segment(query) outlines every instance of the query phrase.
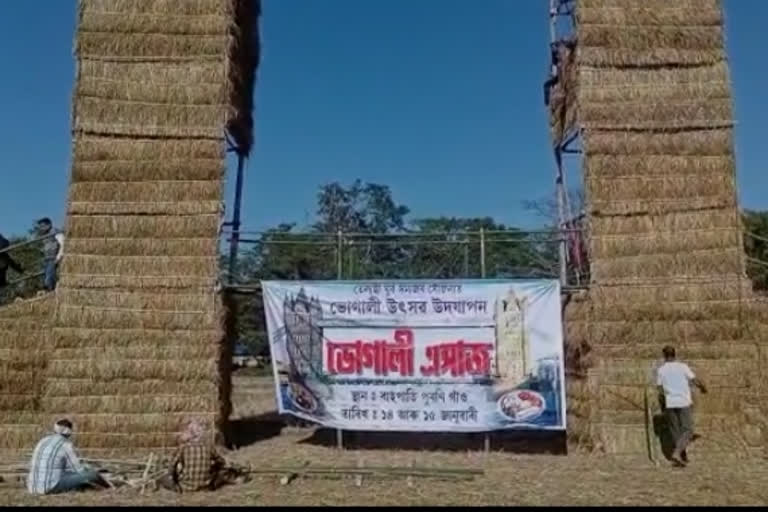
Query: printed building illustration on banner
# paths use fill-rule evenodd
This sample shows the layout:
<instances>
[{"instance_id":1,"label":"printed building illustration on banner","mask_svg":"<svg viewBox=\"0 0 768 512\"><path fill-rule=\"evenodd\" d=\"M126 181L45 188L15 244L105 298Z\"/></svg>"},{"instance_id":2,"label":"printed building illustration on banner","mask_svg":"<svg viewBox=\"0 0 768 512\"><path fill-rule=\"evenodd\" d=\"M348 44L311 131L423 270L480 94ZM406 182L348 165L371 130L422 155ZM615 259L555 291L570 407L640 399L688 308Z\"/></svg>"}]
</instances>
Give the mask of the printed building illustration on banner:
<instances>
[{"instance_id":1,"label":"printed building illustration on banner","mask_svg":"<svg viewBox=\"0 0 768 512\"><path fill-rule=\"evenodd\" d=\"M333 428L362 431L375 430L397 431L478 432L505 429L565 429L564 377L560 290L557 280L472 280L460 281L440 280L408 282L353 281L347 282L262 282L279 413L286 413Z\"/></svg>"},{"instance_id":2,"label":"printed building illustration on banner","mask_svg":"<svg viewBox=\"0 0 768 512\"><path fill-rule=\"evenodd\" d=\"M522 382L531 370L530 347L528 347L528 338L525 331L525 317L527 302L525 297L518 297L511 287L506 295L497 299L495 310L496 334L496 359L494 367L501 388L512 387Z\"/></svg>"},{"instance_id":3,"label":"printed building illustration on banner","mask_svg":"<svg viewBox=\"0 0 768 512\"><path fill-rule=\"evenodd\" d=\"M287 338L286 342L288 354L290 359L290 373L304 375L312 375L321 371L323 359L322 328L320 326L323 314L319 299L315 297L309 299L303 287L296 297L286 295L283 305L284 322Z\"/></svg>"}]
</instances>

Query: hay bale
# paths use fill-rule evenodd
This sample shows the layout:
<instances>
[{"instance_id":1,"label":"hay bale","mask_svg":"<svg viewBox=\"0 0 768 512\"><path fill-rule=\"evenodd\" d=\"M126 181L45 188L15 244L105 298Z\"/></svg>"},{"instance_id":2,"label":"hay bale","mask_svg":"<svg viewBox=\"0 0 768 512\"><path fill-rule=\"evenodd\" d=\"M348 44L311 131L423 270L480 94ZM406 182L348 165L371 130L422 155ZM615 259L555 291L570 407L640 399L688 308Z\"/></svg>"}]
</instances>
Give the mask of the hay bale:
<instances>
[{"instance_id":1,"label":"hay bale","mask_svg":"<svg viewBox=\"0 0 768 512\"><path fill-rule=\"evenodd\" d=\"M91 133L105 135L123 135L153 137L184 137L207 138L219 140L224 136L219 122L226 114L226 109L219 105L181 105L161 104L99 99L84 96L77 101L76 107L75 129Z\"/></svg>"},{"instance_id":2,"label":"hay bale","mask_svg":"<svg viewBox=\"0 0 768 512\"><path fill-rule=\"evenodd\" d=\"M75 397L43 397L41 401L41 410L48 415L66 412L74 416L88 414L94 411L105 413L138 414L192 413L210 411L215 411L217 406L217 395L163 395L133 396L115 395L93 396L83 395ZM117 431L124 437L129 437L133 433Z\"/></svg>"},{"instance_id":3,"label":"hay bale","mask_svg":"<svg viewBox=\"0 0 768 512\"><path fill-rule=\"evenodd\" d=\"M735 180L733 175L723 173L703 175L697 175L633 176L609 177L595 173L587 175L586 186L590 195L596 197L610 197L612 201L653 201L669 199L684 199L700 197L716 198L724 202L733 200L732 192Z\"/></svg>"},{"instance_id":4,"label":"hay bale","mask_svg":"<svg viewBox=\"0 0 768 512\"><path fill-rule=\"evenodd\" d=\"M227 31L231 23L228 16L221 14L200 14L195 16L187 15L178 15L158 16L156 12L135 13L128 15L122 12L102 12L91 10L84 10L80 17L79 25L82 32L102 32L136 34L151 34L216 36Z\"/></svg>"},{"instance_id":5,"label":"hay bale","mask_svg":"<svg viewBox=\"0 0 768 512\"><path fill-rule=\"evenodd\" d=\"M596 302L591 312L592 317L607 321L689 321L706 320L714 318L725 320L739 320L744 313L746 302L742 302L737 299L729 301L711 301L669 302L661 303L649 301L632 303L625 302L601 303Z\"/></svg>"},{"instance_id":6,"label":"hay bale","mask_svg":"<svg viewBox=\"0 0 768 512\"><path fill-rule=\"evenodd\" d=\"M161 101L175 103L220 103L220 98L224 93L221 88L227 88L227 65L220 61L205 60L188 62L165 62L161 67L152 62L109 61L104 60L83 60L80 65L81 78L78 84L78 91L84 94L114 99L124 99L144 101ZM209 96L203 92L216 92Z\"/></svg>"},{"instance_id":7,"label":"hay bale","mask_svg":"<svg viewBox=\"0 0 768 512\"><path fill-rule=\"evenodd\" d=\"M606 385L601 386L598 400L602 409L615 413L611 421L617 423L643 423L645 419L645 402L646 388L653 411L659 413L659 406L654 388L638 386ZM743 406L742 398L749 394L748 388L728 388L713 388L711 393L706 395L700 394L694 394L694 413L698 419L702 415L702 423L706 424L707 419L718 416L740 414ZM608 419L604 415L603 420Z\"/></svg>"},{"instance_id":8,"label":"hay bale","mask_svg":"<svg viewBox=\"0 0 768 512\"><path fill-rule=\"evenodd\" d=\"M578 116L576 107L578 94L578 82L575 52L565 44L559 47L558 67L557 72L558 80L553 86L550 92L550 127L553 140L557 143L561 143L576 127Z\"/></svg>"},{"instance_id":9,"label":"hay bale","mask_svg":"<svg viewBox=\"0 0 768 512\"><path fill-rule=\"evenodd\" d=\"M168 311L206 311L212 307L212 299L203 295L192 293L168 293L164 294L141 292L120 292L99 290L81 289L72 290L64 288L59 295L59 299L73 305L114 308L137 309L149 310L154 309Z\"/></svg>"},{"instance_id":10,"label":"hay bale","mask_svg":"<svg viewBox=\"0 0 768 512\"><path fill-rule=\"evenodd\" d=\"M605 130L629 129L669 130L729 127L733 126L731 100L709 99L707 100L698 100L678 101L674 103L651 103L647 101L582 104L580 108L580 118L584 127Z\"/></svg>"},{"instance_id":11,"label":"hay bale","mask_svg":"<svg viewBox=\"0 0 768 512\"><path fill-rule=\"evenodd\" d=\"M194 329L172 331L161 329L134 328L128 329L107 329L102 327L90 329L79 327L63 327L57 326L52 332L52 344L56 349L92 348L97 351L109 348L119 349L123 347L127 348L133 345L152 345L159 348L183 344L200 345L208 345L220 335L219 331L215 328L204 329L197 325Z\"/></svg>"},{"instance_id":12,"label":"hay bale","mask_svg":"<svg viewBox=\"0 0 768 512\"><path fill-rule=\"evenodd\" d=\"M50 295L42 298L19 302L0 310L0 449L16 449L31 436L35 436L40 424L39 407L39 400L44 388L44 374L46 370L50 344L50 328L54 306L54 300Z\"/></svg>"},{"instance_id":13,"label":"hay bale","mask_svg":"<svg viewBox=\"0 0 768 512\"><path fill-rule=\"evenodd\" d=\"M0 426L0 449L5 450L17 449L20 447L30 447L34 448L35 445L50 427L42 427L32 424L28 425L21 425L17 426L7 425Z\"/></svg>"},{"instance_id":14,"label":"hay bale","mask_svg":"<svg viewBox=\"0 0 768 512\"><path fill-rule=\"evenodd\" d=\"M721 48L706 50L694 50L670 48L658 48L639 51L634 49L620 48L616 49L603 47L581 47L579 59L583 65L598 67L610 66L617 67L650 67L673 66L690 66L713 65L723 61L726 57L725 50Z\"/></svg>"},{"instance_id":15,"label":"hay bale","mask_svg":"<svg viewBox=\"0 0 768 512\"><path fill-rule=\"evenodd\" d=\"M218 180L175 180L165 181L153 179L145 181L132 181L121 183L117 189L112 182L91 182L73 183L70 188L69 195L71 202L96 203L102 202L115 203L149 203L202 202L213 201L218 205L222 192L222 183Z\"/></svg>"},{"instance_id":16,"label":"hay bale","mask_svg":"<svg viewBox=\"0 0 768 512\"><path fill-rule=\"evenodd\" d=\"M622 179L654 181L675 180L679 183L687 180L692 182L695 178L710 179L718 179L731 178L735 175L735 163L733 157L724 155L716 156L675 156L671 155L637 156L592 155L584 165L585 176L592 179L598 178L616 180ZM686 192L677 188L677 192Z\"/></svg>"},{"instance_id":17,"label":"hay bale","mask_svg":"<svg viewBox=\"0 0 768 512\"><path fill-rule=\"evenodd\" d=\"M122 202L70 202L68 212L72 215L114 216L123 215L183 215L188 216L195 215L218 214L221 210L221 203L217 201L185 201L181 202L136 202L132 203Z\"/></svg>"},{"instance_id":18,"label":"hay bale","mask_svg":"<svg viewBox=\"0 0 768 512\"><path fill-rule=\"evenodd\" d=\"M208 256L170 256L166 257L154 256L115 256L70 254L62 262L62 273L105 275L134 275L146 277L177 275L189 277L214 278L218 273L218 258Z\"/></svg>"},{"instance_id":19,"label":"hay bale","mask_svg":"<svg viewBox=\"0 0 768 512\"><path fill-rule=\"evenodd\" d=\"M61 304L58 309L56 317L56 327L74 327L100 329L159 329L171 331L182 330L191 330L201 327L212 328L215 324L215 318L211 312L195 312L148 310L116 309L76 306Z\"/></svg>"},{"instance_id":20,"label":"hay bale","mask_svg":"<svg viewBox=\"0 0 768 512\"><path fill-rule=\"evenodd\" d=\"M75 239L82 238L150 238L163 239L216 238L220 222L220 215L160 215L154 216L132 215L109 216L75 215L70 214L68 218L67 230L70 237Z\"/></svg>"},{"instance_id":21,"label":"hay bale","mask_svg":"<svg viewBox=\"0 0 768 512\"><path fill-rule=\"evenodd\" d=\"M247 152L252 142L252 87L258 62L258 0L80 0L76 48L78 69L73 110L74 144L67 227L68 242L55 304L26 306L0 311L0 449L30 449L55 416L73 414L80 444L88 453L171 448L182 421L191 415L202 417L211 428L212 438L220 434L231 409L231 354L223 336L232 329L215 291L218 271L217 241L220 221L227 130L241 151ZM36 317L49 315L43 323Z\"/></svg>"},{"instance_id":22,"label":"hay bale","mask_svg":"<svg viewBox=\"0 0 768 512\"><path fill-rule=\"evenodd\" d=\"M162 166L164 161L180 161L193 163L199 160L218 160L220 168L224 169L225 148L219 140L181 139L158 139L127 137L123 138L105 137L89 134L84 134L73 141L74 160L72 167L76 168L84 162L119 163L135 162L136 167L125 175L139 175L145 179L156 175L153 165ZM189 175L185 175L185 179L193 179ZM150 165L146 162L155 162Z\"/></svg>"},{"instance_id":23,"label":"hay bale","mask_svg":"<svg viewBox=\"0 0 768 512\"><path fill-rule=\"evenodd\" d=\"M686 15L695 16L695 13L701 11L720 11L720 0L675 0L674 4L667 0L645 0L642 4L642 9L652 10L658 12L667 12L667 10L677 10ZM641 8L635 0L579 0L578 5L578 9L587 8L604 10L626 10L636 8Z\"/></svg>"},{"instance_id":24,"label":"hay bale","mask_svg":"<svg viewBox=\"0 0 768 512\"><path fill-rule=\"evenodd\" d=\"M170 395L174 396L193 395L216 395L217 391L216 384L207 379L201 380L189 380L177 382L172 382L162 379L145 379L141 380L123 379L106 380L96 382L88 377L81 379L58 379L47 382L45 388L46 397L64 398L74 396L87 396L94 393L94 387L98 387L98 392L106 396L145 396ZM189 357L206 357L206 355L193 354Z\"/></svg>"},{"instance_id":25,"label":"hay bale","mask_svg":"<svg viewBox=\"0 0 768 512\"><path fill-rule=\"evenodd\" d=\"M652 25L675 26L721 26L723 19L717 0L706 0L699 2L692 0L682 0L683 3L677 2L673 6L668 2L644 2L641 6L636 2L630 5L613 5L607 6L600 3L579 2L576 12L578 24L594 24L616 26L641 26Z\"/></svg>"},{"instance_id":26,"label":"hay bale","mask_svg":"<svg viewBox=\"0 0 768 512\"><path fill-rule=\"evenodd\" d=\"M212 180L221 180L224 176L224 165L220 159L202 159L176 159L133 161L121 160L98 160L77 162L73 168L73 180L80 184L86 184L90 182L97 182L104 186L110 183L121 183L144 182L150 179L158 182L187 180L191 182L202 182Z\"/></svg>"},{"instance_id":27,"label":"hay bale","mask_svg":"<svg viewBox=\"0 0 768 512\"><path fill-rule=\"evenodd\" d=\"M593 260L591 267L591 274L593 278L602 282L610 282L618 279L645 276L658 278L665 277L706 277L714 275L725 276L732 276L736 281L743 272L744 264L743 248L732 246L726 249L705 249L684 253L662 254L646 254Z\"/></svg>"},{"instance_id":28,"label":"hay bale","mask_svg":"<svg viewBox=\"0 0 768 512\"><path fill-rule=\"evenodd\" d=\"M590 157L597 154L604 155L626 155L649 156L662 155L685 156L732 156L733 144L732 130L721 128L688 130L668 133L649 131L630 131L617 129L611 130L591 130L585 133L585 153Z\"/></svg>"},{"instance_id":29,"label":"hay bale","mask_svg":"<svg viewBox=\"0 0 768 512\"><path fill-rule=\"evenodd\" d=\"M745 410L756 389L764 384L759 362L765 358L758 342L768 334L768 307L755 300L745 273L741 218L736 200L732 126L733 118L728 64L725 58L722 9L719 0L644 0L581 0L575 4L576 60L561 89L578 84L576 100L561 98L556 114L583 131L585 185L590 236L591 286L586 302L566 310L567 347L582 354L579 360L598 366L590 370L598 382L592 402L577 390L572 415L580 419L590 410L592 445L613 453L643 453L647 451L645 432L645 389L653 383L653 371L663 344L674 344L709 385L713 393L696 401L711 447L733 434L724 445L729 451L762 437L757 420L745 426Z\"/></svg>"},{"instance_id":30,"label":"hay bale","mask_svg":"<svg viewBox=\"0 0 768 512\"><path fill-rule=\"evenodd\" d=\"M722 27L717 25L696 25L692 26L680 25L623 25L590 24L581 22L579 28L579 42L583 48L600 47L615 49L630 50L638 52L661 48L668 50L681 50L697 52L721 51L724 43Z\"/></svg>"},{"instance_id":31,"label":"hay bale","mask_svg":"<svg viewBox=\"0 0 768 512\"><path fill-rule=\"evenodd\" d=\"M677 321L655 320L610 321L595 317L589 321L584 322L582 328L588 335L588 339L593 345L608 344L624 344L629 345L652 342L670 344L705 343L742 339L745 334L745 326L738 320L681 320Z\"/></svg>"},{"instance_id":32,"label":"hay bale","mask_svg":"<svg viewBox=\"0 0 768 512\"><path fill-rule=\"evenodd\" d=\"M98 355L87 348L75 348L67 349L57 348L56 357L73 360L78 359L86 360L103 359L111 359L115 361L137 360L172 361L177 359L188 360L215 359L218 354L217 346L209 343L201 344L188 344L176 345L166 344L161 346L145 345L136 343L123 347L111 347L103 349Z\"/></svg>"},{"instance_id":33,"label":"hay bale","mask_svg":"<svg viewBox=\"0 0 768 512\"><path fill-rule=\"evenodd\" d=\"M695 343L675 344L679 358L685 361L689 359L737 359L753 361L757 361L759 356L759 343L755 342L732 340L724 340L718 343ZM661 359L662 349L666 344L650 342L640 343L629 346L625 344L610 344L600 345L599 352L601 357L609 360L617 358L635 357L646 360Z\"/></svg>"},{"instance_id":34,"label":"hay bale","mask_svg":"<svg viewBox=\"0 0 768 512\"><path fill-rule=\"evenodd\" d=\"M111 433L118 432L122 429L131 432L140 433L153 433L164 432L173 434L183 428L184 420L189 417L189 413L185 412L177 413L168 412L164 413L147 413L141 414L119 413L78 414L71 417L79 436L79 432L102 433ZM213 418L208 412L200 415L200 422L209 427L213 427ZM44 416L47 424L51 424L59 418L55 415L48 414Z\"/></svg>"},{"instance_id":35,"label":"hay bale","mask_svg":"<svg viewBox=\"0 0 768 512\"><path fill-rule=\"evenodd\" d=\"M0 308L0 318L7 318L13 320L17 320L23 318L29 319L34 322L44 318L48 318L53 312L54 303L51 297L45 296L45 297L23 300L9 304ZM4 346L0 343L0 347Z\"/></svg>"},{"instance_id":36,"label":"hay bale","mask_svg":"<svg viewBox=\"0 0 768 512\"><path fill-rule=\"evenodd\" d=\"M590 241L591 257L596 260L619 258L646 255L683 253L687 251L697 252L712 250L727 250L739 245L742 237L742 232L734 227L723 229L704 229L675 232L648 233L637 235L605 235L593 236Z\"/></svg>"},{"instance_id":37,"label":"hay bale","mask_svg":"<svg viewBox=\"0 0 768 512\"><path fill-rule=\"evenodd\" d=\"M173 239L145 238L136 238L84 239L67 240L68 254L90 255L119 256L157 256L161 257L178 255L185 256L201 256L217 254L218 239L205 238Z\"/></svg>"},{"instance_id":38,"label":"hay bale","mask_svg":"<svg viewBox=\"0 0 768 512\"><path fill-rule=\"evenodd\" d=\"M181 382L192 380L210 378L216 362L214 358L188 359L183 361L142 359L116 360L105 358L93 359L53 359L61 356L55 351L48 362L46 371L48 379L75 379L90 378L94 380L107 380L124 379L141 380L164 379L170 382Z\"/></svg>"},{"instance_id":39,"label":"hay bale","mask_svg":"<svg viewBox=\"0 0 768 512\"><path fill-rule=\"evenodd\" d=\"M665 214L649 212L644 215L627 216L609 215L593 215L590 220L591 232L597 237L605 235L626 235L649 234L657 233L661 235L692 230L702 231L707 229L722 230L729 228L736 229L741 229L741 219L739 213L733 208L715 208L711 209L688 211L682 210L672 211Z\"/></svg>"},{"instance_id":40,"label":"hay bale","mask_svg":"<svg viewBox=\"0 0 768 512\"><path fill-rule=\"evenodd\" d=\"M123 59L127 61L158 61L169 60L176 61L185 60L198 61L207 59L218 60L228 49L229 37L225 35L165 34L120 33L118 38L115 34L92 31L80 31L76 43L76 51L82 59L97 59L116 60Z\"/></svg>"},{"instance_id":41,"label":"hay bale","mask_svg":"<svg viewBox=\"0 0 768 512\"><path fill-rule=\"evenodd\" d=\"M620 425L599 423L595 423L592 428L595 441L605 453L615 455L644 455L648 453L646 431L645 425Z\"/></svg>"},{"instance_id":42,"label":"hay bale","mask_svg":"<svg viewBox=\"0 0 768 512\"><path fill-rule=\"evenodd\" d=\"M165 276L161 277L128 275L113 275L73 274L63 274L60 280L60 286L72 288L99 289L117 289L131 291L162 290L163 294L169 291L196 289L202 291L212 289L217 283L217 279L212 278L208 279L192 276Z\"/></svg>"},{"instance_id":43,"label":"hay bale","mask_svg":"<svg viewBox=\"0 0 768 512\"><path fill-rule=\"evenodd\" d=\"M658 304L672 302L701 302L741 300L745 297L749 297L751 290L751 283L745 279L723 279L718 276L694 280L684 279L666 280L660 283L647 282L639 283L634 283L630 286L624 285L617 285L613 286L601 285L591 287L589 297L597 304Z\"/></svg>"},{"instance_id":44,"label":"hay bale","mask_svg":"<svg viewBox=\"0 0 768 512\"><path fill-rule=\"evenodd\" d=\"M751 361L743 359L695 359L687 358L686 362L698 376L712 388L747 388L755 381L759 369L756 361ZM603 360L598 368L601 386L609 385L622 386L655 386L655 371L662 362L657 358L645 360L640 358L626 359L615 358L608 362Z\"/></svg>"},{"instance_id":45,"label":"hay bale","mask_svg":"<svg viewBox=\"0 0 768 512\"><path fill-rule=\"evenodd\" d=\"M78 6L80 13L103 12L118 12L126 16L131 16L143 14L148 14L166 18L176 16L200 16L218 14L231 16L233 12L232 2L219 0L185 0L181 2L174 0L80 0Z\"/></svg>"}]
</instances>

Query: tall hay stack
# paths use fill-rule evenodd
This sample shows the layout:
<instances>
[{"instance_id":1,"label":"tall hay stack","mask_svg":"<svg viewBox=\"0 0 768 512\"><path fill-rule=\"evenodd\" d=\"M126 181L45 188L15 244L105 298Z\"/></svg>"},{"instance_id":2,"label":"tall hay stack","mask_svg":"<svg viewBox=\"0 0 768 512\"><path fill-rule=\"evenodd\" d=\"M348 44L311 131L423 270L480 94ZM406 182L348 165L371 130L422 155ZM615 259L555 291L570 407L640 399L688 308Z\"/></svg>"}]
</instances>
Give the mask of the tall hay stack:
<instances>
[{"instance_id":1,"label":"tall hay stack","mask_svg":"<svg viewBox=\"0 0 768 512\"><path fill-rule=\"evenodd\" d=\"M182 421L193 416L206 422L213 437L221 432L231 408L229 399L231 354L225 341L226 313L217 290L219 229L223 213L223 181L225 173L226 133L244 153L252 146L252 90L258 59L259 0L79 0L76 46L77 68L73 110L73 167L69 191L66 253L60 269L60 284L51 302L50 323L36 387L15 403L16 411L32 409L37 416L24 416L27 424L39 426L26 437L3 441L7 448L31 449L38 433L58 417L67 415L75 422L79 443L88 453L161 450L174 446ZM7 395L0 396L0 425L6 423ZM14 338L3 333L0 350L10 350ZM21 384L20 380L7 374L3 379Z\"/></svg>"},{"instance_id":2,"label":"tall hay stack","mask_svg":"<svg viewBox=\"0 0 768 512\"><path fill-rule=\"evenodd\" d=\"M646 451L645 391L649 390L652 410L658 414L653 379L663 345L672 343L711 387L710 395L694 397L698 431L707 450L744 454L763 445L761 428L765 423L759 407L763 390L764 334L768 309L754 296L747 278L735 178L731 90L724 44L723 13L719 0L576 0L574 44L562 50L560 80L554 91L552 104L552 132L557 143L574 130L582 130L584 182L587 201L592 283L587 294L572 301L566 312L572 437L611 453L642 453Z\"/></svg>"},{"instance_id":3,"label":"tall hay stack","mask_svg":"<svg viewBox=\"0 0 768 512\"><path fill-rule=\"evenodd\" d=\"M0 452L15 452L20 448L34 443L46 429L45 425L41 424L40 399L43 393L47 360L46 354L50 345L51 323L55 304L52 296L47 296L17 303L0 308Z\"/></svg>"}]
</instances>

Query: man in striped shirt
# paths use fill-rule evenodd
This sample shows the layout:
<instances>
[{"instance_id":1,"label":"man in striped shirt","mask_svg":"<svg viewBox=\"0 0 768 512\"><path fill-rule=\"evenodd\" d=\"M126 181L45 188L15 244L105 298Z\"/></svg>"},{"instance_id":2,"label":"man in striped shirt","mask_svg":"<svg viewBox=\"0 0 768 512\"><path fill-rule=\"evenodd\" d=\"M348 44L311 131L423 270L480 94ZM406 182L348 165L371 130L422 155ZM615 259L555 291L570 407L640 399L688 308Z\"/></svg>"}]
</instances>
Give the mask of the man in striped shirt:
<instances>
[{"instance_id":1,"label":"man in striped shirt","mask_svg":"<svg viewBox=\"0 0 768 512\"><path fill-rule=\"evenodd\" d=\"M56 422L54 426L54 433L43 438L37 445L33 454L27 481L27 488L30 493L40 495L61 493L84 488L90 484L100 482L101 478L94 470L87 468L80 462L70 438L72 434L72 423L65 418Z\"/></svg>"}]
</instances>

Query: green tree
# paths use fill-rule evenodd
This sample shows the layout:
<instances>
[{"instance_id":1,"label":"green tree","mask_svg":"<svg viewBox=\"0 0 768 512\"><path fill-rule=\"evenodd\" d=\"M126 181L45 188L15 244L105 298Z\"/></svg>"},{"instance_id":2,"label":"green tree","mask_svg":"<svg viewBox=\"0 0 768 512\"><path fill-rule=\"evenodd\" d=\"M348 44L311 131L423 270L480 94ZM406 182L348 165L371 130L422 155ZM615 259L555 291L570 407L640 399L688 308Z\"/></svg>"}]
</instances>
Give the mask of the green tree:
<instances>
[{"instance_id":1,"label":"green tree","mask_svg":"<svg viewBox=\"0 0 768 512\"><path fill-rule=\"evenodd\" d=\"M263 280L325 280L339 278L339 263L344 279L464 278L482 276L481 254L485 254L485 277L518 277L551 276L556 266L556 244L546 240L549 236L532 235L496 222L491 218L464 218L448 217L426 218L408 222L409 209L395 200L389 186L355 181L349 187L334 182L321 187L317 197L316 220L306 232L297 232L293 224L283 224L262 234L238 259L235 275L238 282L251 285ZM258 354L267 344L264 305L259 291L236 296L240 340ZM484 232L481 244L480 229Z\"/></svg>"},{"instance_id":2,"label":"green tree","mask_svg":"<svg viewBox=\"0 0 768 512\"><path fill-rule=\"evenodd\" d=\"M389 186L369 183L364 184L357 180L349 186L345 187L337 182L330 183L322 187L318 195L317 214L318 221L314 224L314 231L326 233L334 233L340 231L350 233L382 233L399 232L405 230L405 219L409 212L408 208L395 202Z\"/></svg>"},{"instance_id":3,"label":"green tree","mask_svg":"<svg viewBox=\"0 0 768 512\"><path fill-rule=\"evenodd\" d=\"M19 298L28 298L34 296L38 291L43 289L42 277L38 275L43 269L39 243L23 244L36 238L34 234L30 233L26 235L7 237L10 243L10 250L8 254L23 267L24 272L20 275L10 268L8 272L8 280L11 284L0 291L0 304L4 304Z\"/></svg>"},{"instance_id":4,"label":"green tree","mask_svg":"<svg viewBox=\"0 0 768 512\"><path fill-rule=\"evenodd\" d=\"M756 211L746 210L743 214L743 221L746 233L744 237L745 250L749 259L747 267L749 277L753 282L754 289L764 291L768 290L768 211Z\"/></svg>"},{"instance_id":5,"label":"green tree","mask_svg":"<svg viewBox=\"0 0 768 512\"><path fill-rule=\"evenodd\" d=\"M542 277L551 275L556 263L553 259L552 244L548 233L527 233L519 229L499 223L488 217L474 218L439 217L416 220L414 224L420 233L444 233L445 244L436 244L430 248L423 249L415 260L423 261L425 270L440 268L439 272L432 271L427 277L477 277L500 278Z\"/></svg>"}]
</instances>

